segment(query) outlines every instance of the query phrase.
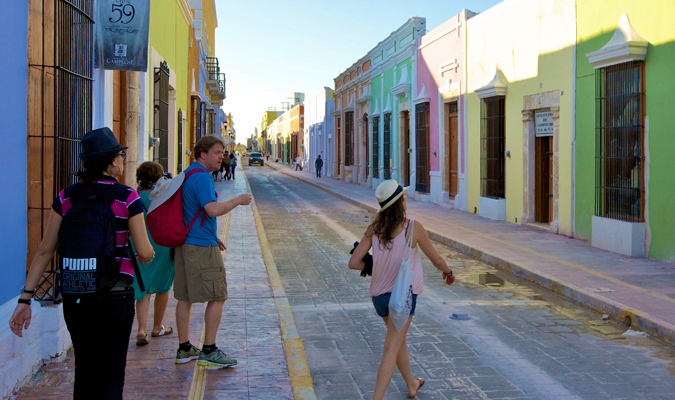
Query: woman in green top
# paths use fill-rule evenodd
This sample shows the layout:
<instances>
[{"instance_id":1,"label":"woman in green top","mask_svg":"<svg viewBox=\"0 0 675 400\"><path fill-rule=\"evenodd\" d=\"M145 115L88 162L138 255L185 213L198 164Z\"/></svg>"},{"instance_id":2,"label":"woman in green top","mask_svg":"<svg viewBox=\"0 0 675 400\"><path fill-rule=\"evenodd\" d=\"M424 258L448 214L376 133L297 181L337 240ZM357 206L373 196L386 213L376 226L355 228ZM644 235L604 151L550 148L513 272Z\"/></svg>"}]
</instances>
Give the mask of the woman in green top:
<instances>
[{"instance_id":1,"label":"woman in green top","mask_svg":"<svg viewBox=\"0 0 675 400\"><path fill-rule=\"evenodd\" d=\"M138 321L137 346L149 344L146 330L151 294L155 293L154 316L153 328L151 332L151 337L156 337L171 334L173 329L162 324L169 298L169 294L174 280L175 265L170 253L170 249L156 244L148 230L148 235L155 252L155 261L140 266L142 279L146 290L142 292L134 279L134 285L136 304L136 313ZM138 189L144 209L146 216L151 202L150 193L158 179L163 179L163 167L156 162L148 161L143 163L138 167L136 175L139 184Z\"/></svg>"}]
</instances>

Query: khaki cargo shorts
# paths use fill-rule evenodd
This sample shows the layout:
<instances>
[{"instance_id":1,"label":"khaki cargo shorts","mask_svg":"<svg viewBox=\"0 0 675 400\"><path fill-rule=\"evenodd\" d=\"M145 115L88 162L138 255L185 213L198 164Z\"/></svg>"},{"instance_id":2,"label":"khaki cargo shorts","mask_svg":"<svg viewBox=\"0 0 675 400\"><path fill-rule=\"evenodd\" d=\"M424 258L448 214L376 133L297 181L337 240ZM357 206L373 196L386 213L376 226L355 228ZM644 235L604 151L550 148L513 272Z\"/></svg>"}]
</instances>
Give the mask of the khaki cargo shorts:
<instances>
[{"instance_id":1,"label":"khaki cargo shorts","mask_svg":"<svg viewBox=\"0 0 675 400\"><path fill-rule=\"evenodd\" d=\"M205 247L185 244L175 249L175 263L174 296L177 300L196 303L228 299L226 276L223 260L223 256L218 246Z\"/></svg>"}]
</instances>

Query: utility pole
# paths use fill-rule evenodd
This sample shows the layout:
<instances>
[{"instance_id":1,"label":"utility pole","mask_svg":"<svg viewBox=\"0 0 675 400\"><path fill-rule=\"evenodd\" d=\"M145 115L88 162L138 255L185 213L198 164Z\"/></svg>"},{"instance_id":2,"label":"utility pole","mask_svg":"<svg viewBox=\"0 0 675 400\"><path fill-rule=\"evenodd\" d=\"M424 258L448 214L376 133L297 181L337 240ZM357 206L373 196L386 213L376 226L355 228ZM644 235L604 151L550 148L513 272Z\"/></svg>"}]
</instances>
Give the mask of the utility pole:
<instances>
[{"instance_id":1,"label":"utility pole","mask_svg":"<svg viewBox=\"0 0 675 400\"><path fill-rule=\"evenodd\" d=\"M125 166L125 185L136 188L136 171L139 165L140 145L139 135L140 129L140 73L136 71L126 71L126 110L125 125L127 149L127 160Z\"/></svg>"}]
</instances>

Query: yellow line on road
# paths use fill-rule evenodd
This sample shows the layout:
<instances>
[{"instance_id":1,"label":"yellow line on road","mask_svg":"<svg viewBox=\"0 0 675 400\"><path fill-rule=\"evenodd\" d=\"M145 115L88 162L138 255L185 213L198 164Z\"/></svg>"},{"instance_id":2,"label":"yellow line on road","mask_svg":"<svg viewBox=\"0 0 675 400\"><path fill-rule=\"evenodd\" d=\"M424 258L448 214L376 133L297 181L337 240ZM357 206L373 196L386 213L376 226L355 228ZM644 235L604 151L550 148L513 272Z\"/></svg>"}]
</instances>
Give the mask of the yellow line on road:
<instances>
[{"instance_id":1,"label":"yellow line on road","mask_svg":"<svg viewBox=\"0 0 675 400\"><path fill-rule=\"evenodd\" d=\"M280 325L290 380L295 400L317 400L302 340L298 335L291 308L288 302L282 282L275 264L258 210L254 199L251 204L264 261L266 266L272 291L280 321Z\"/></svg>"}]
</instances>

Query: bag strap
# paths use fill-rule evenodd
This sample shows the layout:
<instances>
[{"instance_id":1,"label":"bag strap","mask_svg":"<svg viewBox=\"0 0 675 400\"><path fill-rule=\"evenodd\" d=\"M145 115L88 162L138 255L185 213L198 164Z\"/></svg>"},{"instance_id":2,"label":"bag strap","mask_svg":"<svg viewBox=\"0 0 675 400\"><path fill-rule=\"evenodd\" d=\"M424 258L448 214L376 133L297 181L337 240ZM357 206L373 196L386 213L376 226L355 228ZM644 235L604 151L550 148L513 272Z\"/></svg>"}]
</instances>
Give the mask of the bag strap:
<instances>
[{"instance_id":1,"label":"bag strap","mask_svg":"<svg viewBox=\"0 0 675 400\"><path fill-rule=\"evenodd\" d=\"M130 258L134 269L135 276L141 292L145 292L145 288L142 277L140 269L136 257L136 253L131 241L127 238L127 243L129 247Z\"/></svg>"},{"instance_id":2,"label":"bag strap","mask_svg":"<svg viewBox=\"0 0 675 400\"><path fill-rule=\"evenodd\" d=\"M406 226L405 233L407 238L406 239L406 245L403 259L405 260L409 260L409 256L412 251L412 246L411 248L413 233L414 235L414 220L408 220L408 224ZM411 227L409 237L408 234L408 229Z\"/></svg>"}]
</instances>

